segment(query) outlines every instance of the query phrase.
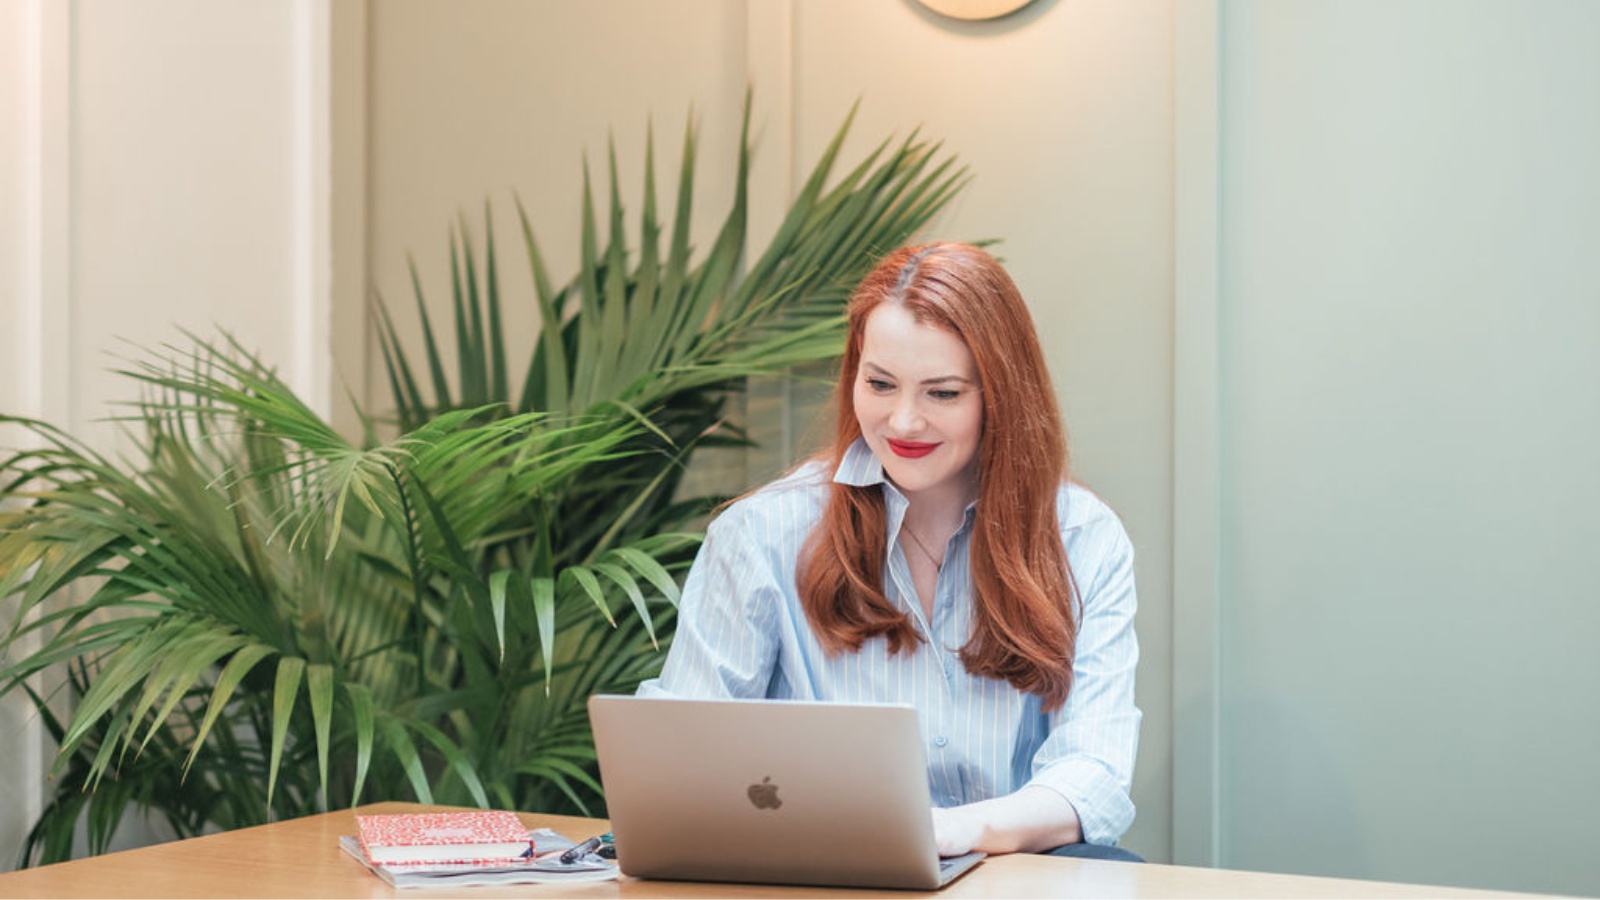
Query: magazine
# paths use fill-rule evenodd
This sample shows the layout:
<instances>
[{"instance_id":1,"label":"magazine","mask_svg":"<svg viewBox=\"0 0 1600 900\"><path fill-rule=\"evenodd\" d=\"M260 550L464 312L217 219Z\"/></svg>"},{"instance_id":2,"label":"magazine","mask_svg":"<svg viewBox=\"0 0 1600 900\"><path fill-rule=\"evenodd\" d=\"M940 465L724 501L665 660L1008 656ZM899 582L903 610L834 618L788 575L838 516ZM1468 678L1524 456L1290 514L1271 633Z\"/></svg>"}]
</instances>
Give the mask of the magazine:
<instances>
[{"instance_id":1,"label":"magazine","mask_svg":"<svg viewBox=\"0 0 1600 900\"><path fill-rule=\"evenodd\" d=\"M415 863L391 866L372 862L366 856L357 837L349 834L340 838L341 849L395 888L423 887L450 887L501 884L573 883L613 880L620 876L615 863L591 853L569 863L560 862L560 853L576 845L573 841L549 829L536 829L528 833L538 851L538 856L516 863Z\"/></svg>"}]
</instances>

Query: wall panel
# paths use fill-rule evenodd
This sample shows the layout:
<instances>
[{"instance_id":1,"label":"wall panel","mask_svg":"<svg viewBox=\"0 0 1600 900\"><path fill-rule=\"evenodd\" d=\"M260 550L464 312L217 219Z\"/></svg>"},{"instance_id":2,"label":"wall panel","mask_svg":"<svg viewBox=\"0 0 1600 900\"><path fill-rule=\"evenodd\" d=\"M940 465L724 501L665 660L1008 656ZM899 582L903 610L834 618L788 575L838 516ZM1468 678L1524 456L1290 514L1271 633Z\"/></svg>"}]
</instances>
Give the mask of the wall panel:
<instances>
[{"instance_id":1,"label":"wall panel","mask_svg":"<svg viewBox=\"0 0 1600 900\"><path fill-rule=\"evenodd\" d=\"M0 206L7 221L0 231L0 409L42 417L109 452L118 448L117 429L104 420L138 392L107 369L164 342L185 346L182 328L208 338L228 329L271 364L316 408L328 408L327 111L327 1L216 4L199 0L32 0L0 6ZM0 834L0 868L12 865L20 836L38 812L44 782L43 729L8 698L0 759L0 804L9 811ZM118 847L148 840L151 835L136 825L123 830ZM0 446L15 447L24 438L6 431Z\"/></svg>"},{"instance_id":2,"label":"wall panel","mask_svg":"<svg viewBox=\"0 0 1600 900\"><path fill-rule=\"evenodd\" d=\"M16 415L37 415L41 401L38 345L41 301L42 181L44 74L40 50L45 38L45 12L37 2L0 4L0 410ZM24 696L13 694L0 700L0 807L9 811L0 821L0 872L10 869L31 824L43 806L39 789L45 749L42 732L31 724L32 708ZM19 431L0 425L0 448L17 447L25 440ZM12 605L0 597L0 621L10 621Z\"/></svg>"},{"instance_id":3,"label":"wall panel","mask_svg":"<svg viewBox=\"0 0 1600 900\"><path fill-rule=\"evenodd\" d=\"M611 0L599 4L533 3L479 0L442 4L419 0L373 3L368 14L367 255L369 286L391 304L403 333L417 337L407 260L413 260L433 309L448 311L450 228L463 218L482 253L486 204L492 205L509 330L516 338L508 354L519 366L531 351L537 322L529 271L514 204L521 197L554 280L564 281L576 273L584 165L591 169L597 205L607 204L607 144L614 142L635 247L647 133L654 126L659 201L664 219L671 212L685 124L694 121L699 137L694 243L707 248L730 204L741 107L745 91L745 9L735 0L697 0L667 4L644 0ZM367 384L362 393L371 408L382 411L389 402L379 356L366 360ZM757 104L764 114L772 101L757 88ZM358 371L357 364L341 362L340 371ZM782 164L764 152L761 165Z\"/></svg>"},{"instance_id":4,"label":"wall panel","mask_svg":"<svg viewBox=\"0 0 1600 900\"><path fill-rule=\"evenodd\" d=\"M317 113L302 80L313 77L307 1L286 4L208 3L197 0L141 0L135 3L84 1L74 9L71 67L73 109L71 352L77 366L70 400L77 426L102 417L108 401L130 397L123 381L100 371L114 364L125 340L142 347L173 339L180 327L211 337L221 330L232 331L284 369L287 377L310 383L311 357L300 352L301 342L325 342L326 327L309 308L308 248L318 240L308 223L307 119Z\"/></svg>"}]
</instances>

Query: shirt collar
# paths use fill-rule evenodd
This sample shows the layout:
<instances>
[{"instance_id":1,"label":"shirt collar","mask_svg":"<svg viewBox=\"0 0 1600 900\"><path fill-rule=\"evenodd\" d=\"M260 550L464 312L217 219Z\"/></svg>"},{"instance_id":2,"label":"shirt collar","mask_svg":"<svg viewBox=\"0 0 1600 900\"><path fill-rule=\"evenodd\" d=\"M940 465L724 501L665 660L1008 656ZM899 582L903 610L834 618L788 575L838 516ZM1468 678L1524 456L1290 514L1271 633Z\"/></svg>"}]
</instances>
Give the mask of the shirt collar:
<instances>
[{"instance_id":1,"label":"shirt collar","mask_svg":"<svg viewBox=\"0 0 1600 900\"><path fill-rule=\"evenodd\" d=\"M847 449L833 477L833 482L856 487L882 485L886 496L890 501L889 509L893 527L896 533L907 502L904 496L887 477L881 462L872 451L863 438L858 437ZM963 528L970 526L975 513L976 503L971 503L965 508Z\"/></svg>"},{"instance_id":2,"label":"shirt collar","mask_svg":"<svg viewBox=\"0 0 1600 900\"><path fill-rule=\"evenodd\" d=\"M871 450L863 438L858 437L847 449L832 479L837 483L859 487L888 483L882 464Z\"/></svg>"}]
</instances>

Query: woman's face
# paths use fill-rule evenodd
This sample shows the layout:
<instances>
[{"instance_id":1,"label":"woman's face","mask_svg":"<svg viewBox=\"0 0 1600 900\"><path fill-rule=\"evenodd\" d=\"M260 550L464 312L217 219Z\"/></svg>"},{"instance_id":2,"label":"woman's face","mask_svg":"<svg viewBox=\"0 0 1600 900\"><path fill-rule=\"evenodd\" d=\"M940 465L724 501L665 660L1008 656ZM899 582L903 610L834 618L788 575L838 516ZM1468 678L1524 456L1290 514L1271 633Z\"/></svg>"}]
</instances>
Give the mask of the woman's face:
<instances>
[{"instance_id":1,"label":"woman's face","mask_svg":"<svg viewBox=\"0 0 1600 900\"><path fill-rule=\"evenodd\" d=\"M983 426L983 410L977 373L972 354L960 338L948 330L917 322L906 308L896 303L884 303L870 314L865 324L860 364L853 389L855 411L864 438L894 484L909 497L947 494L965 504L976 497L977 457Z\"/></svg>"}]
</instances>

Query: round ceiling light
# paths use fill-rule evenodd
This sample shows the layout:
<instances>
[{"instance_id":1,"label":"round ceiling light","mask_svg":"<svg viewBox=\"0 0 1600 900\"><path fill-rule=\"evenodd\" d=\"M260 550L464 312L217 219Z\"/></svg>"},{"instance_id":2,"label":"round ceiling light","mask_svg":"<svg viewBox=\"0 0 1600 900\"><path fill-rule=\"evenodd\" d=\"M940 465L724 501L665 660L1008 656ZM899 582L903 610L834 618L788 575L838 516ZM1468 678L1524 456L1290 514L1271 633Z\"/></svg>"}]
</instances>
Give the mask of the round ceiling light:
<instances>
[{"instance_id":1,"label":"round ceiling light","mask_svg":"<svg viewBox=\"0 0 1600 900\"><path fill-rule=\"evenodd\" d=\"M979 20L999 18L1015 12L1028 5L1033 0L918 0L922 5L940 14L954 18L968 20Z\"/></svg>"}]
</instances>

